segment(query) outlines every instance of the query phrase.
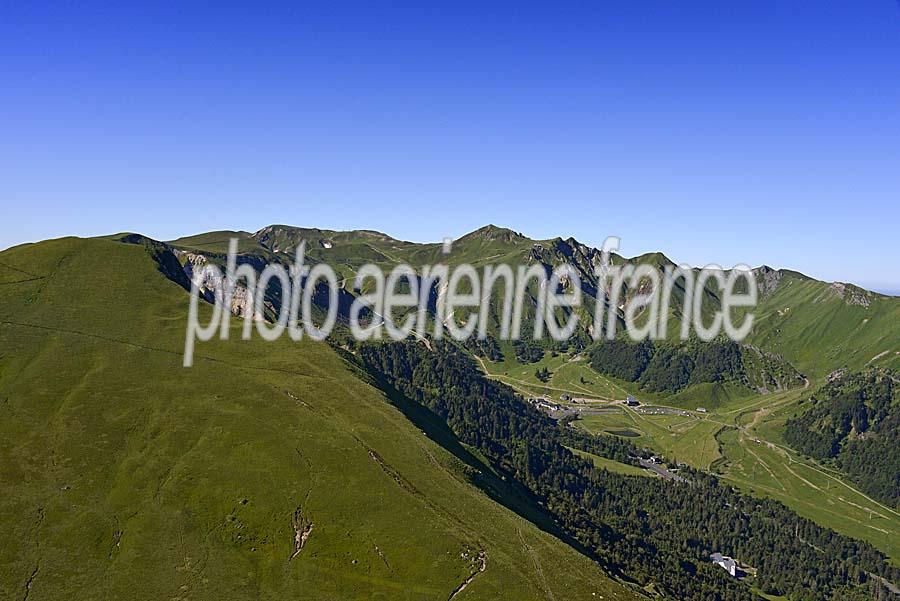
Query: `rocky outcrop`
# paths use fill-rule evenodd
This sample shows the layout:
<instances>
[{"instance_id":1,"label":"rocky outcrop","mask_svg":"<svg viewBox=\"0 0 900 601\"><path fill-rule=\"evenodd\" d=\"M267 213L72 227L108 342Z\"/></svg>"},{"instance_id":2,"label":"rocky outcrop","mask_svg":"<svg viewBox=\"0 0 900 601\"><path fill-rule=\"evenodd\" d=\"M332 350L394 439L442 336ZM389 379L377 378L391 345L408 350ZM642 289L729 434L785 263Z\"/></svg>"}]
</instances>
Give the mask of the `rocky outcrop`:
<instances>
[{"instance_id":1,"label":"rocky outcrop","mask_svg":"<svg viewBox=\"0 0 900 601\"><path fill-rule=\"evenodd\" d=\"M839 282L835 282L830 285L830 291L843 300L846 304L861 306L868 308L874 296L872 292L863 289L853 285Z\"/></svg>"},{"instance_id":2,"label":"rocky outcrop","mask_svg":"<svg viewBox=\"0 0 900 601\"><path fill-rule=\"evenodd\" d=\"M782 271L774 269L766 265L752 270L756 278L759 295L763 298L770 296L780 286L783 276Z\"/></svg>"},{"instance_id":3,"label":"rocky outcrop","mask_svg":"<svg viewBox=\"0 0 900 601\"><path fill-rule=\"evenodd\" d=\"M236 283L230 306L230 310L233 315L240 317L246 317L253 309L254 299L246 287L241 283ZM194 274L208 263L208 258L204 255L192 252L176 250L175 253L184 261L183 270L189 281L193 281ZM205 279L199 283L199 290L202 297L210 303L215 302L215 290L219 287L224 288L224 277L217 277L207 273ZM251 319L255 321L262 321L265 317L257 310ZM267 307L271 304L266 302Z\"/></svg>"}]
</instances>

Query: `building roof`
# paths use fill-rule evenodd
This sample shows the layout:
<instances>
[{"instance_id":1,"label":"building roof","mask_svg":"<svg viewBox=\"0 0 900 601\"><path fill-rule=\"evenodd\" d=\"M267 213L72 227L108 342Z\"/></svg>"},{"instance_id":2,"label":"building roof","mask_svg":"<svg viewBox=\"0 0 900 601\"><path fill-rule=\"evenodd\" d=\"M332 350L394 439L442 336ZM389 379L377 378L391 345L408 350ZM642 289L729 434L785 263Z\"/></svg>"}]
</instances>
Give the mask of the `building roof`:
<instances>
[{"instance_id":1,"label":"building roof","mask_svg":"<svg viewBox=\"0 0 900 601\"><path fill-rule=\"evenodd\" d=\"M711 561L716 564L719 565L734 575L737 565L735 560L728 556L724 556L720 553L714 553L710 555Z\"/></svg>"}]
</instances>

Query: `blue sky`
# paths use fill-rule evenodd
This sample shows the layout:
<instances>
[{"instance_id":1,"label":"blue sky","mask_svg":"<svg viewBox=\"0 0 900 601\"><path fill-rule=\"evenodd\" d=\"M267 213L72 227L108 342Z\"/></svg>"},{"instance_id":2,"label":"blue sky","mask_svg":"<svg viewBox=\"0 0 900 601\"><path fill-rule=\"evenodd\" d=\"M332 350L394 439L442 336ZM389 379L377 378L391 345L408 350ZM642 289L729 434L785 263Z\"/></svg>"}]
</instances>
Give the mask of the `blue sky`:
<instances>
[{"instance_id":1,"label":"blue sky","mask_svg":"<svg viewBox=\"0 0 900 601\"><path fill-rule=\"evenodd\" d=\"M416 3L312 5L191 7L177 3L138 7L85 3L0 3L0 248L50 237L136 231L161 239L220 228L253 230L273 222L332 228L372 228L418 242L459 235L490 222L539 238L569 235L598 246L607 235L620 235L626 255L659 249L680 262L787 266L816 276L900 291L900 6L896 0L715 2L648 0L551 4Z\"/></svg>"}]
</instances>

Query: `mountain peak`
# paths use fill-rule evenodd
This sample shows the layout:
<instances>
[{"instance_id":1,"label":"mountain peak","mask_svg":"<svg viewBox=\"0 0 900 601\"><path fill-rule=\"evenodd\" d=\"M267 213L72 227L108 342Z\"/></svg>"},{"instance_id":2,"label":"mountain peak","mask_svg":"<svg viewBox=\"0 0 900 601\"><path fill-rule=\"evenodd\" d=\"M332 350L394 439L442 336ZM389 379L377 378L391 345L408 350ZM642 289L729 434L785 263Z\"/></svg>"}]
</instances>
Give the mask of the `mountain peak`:
<instances>
[{"instance_id":1,"label":"mountain peak","mask_svg":"<svg viewBox=\"0 0 900 601\"><path fill-rule=\"evenodd\" d=\"M478 239L492 241L503 241L508 242L524 240L525 236L508 228L500 227L493 224L488 224L461 237L460 240L469 240Z\"/></svg>"}]
</instances>

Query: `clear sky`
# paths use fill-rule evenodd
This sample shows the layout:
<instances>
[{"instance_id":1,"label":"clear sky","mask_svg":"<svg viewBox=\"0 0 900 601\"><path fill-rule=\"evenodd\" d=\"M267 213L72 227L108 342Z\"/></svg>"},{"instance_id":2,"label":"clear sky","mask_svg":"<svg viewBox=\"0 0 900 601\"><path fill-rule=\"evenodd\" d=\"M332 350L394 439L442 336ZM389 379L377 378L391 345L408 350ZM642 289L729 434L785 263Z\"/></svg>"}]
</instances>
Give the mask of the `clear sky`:
<instances>
[{"instance_id":1,"label":"clear sky","mask_svg":"<svg viewBox=\"0 0 900 601\"><path fill-rule=\"evenodd\" d=\"M624 255L660 249L676 261L763 264L797 269L822 279L851 281L882 289L900 289L900 5L897 0L706 2L624 0L569 3L426 3L288 3L279 7L167 4L130 8L107 2L0 2L0 248L49 237L137 231L161 240L218 228L254 230L272 222L337 229L371 228L417 242L456 236L490 222L539 238L563 235L598 246L608 234L622 237Z\"/></svg>"}]
</instances>

